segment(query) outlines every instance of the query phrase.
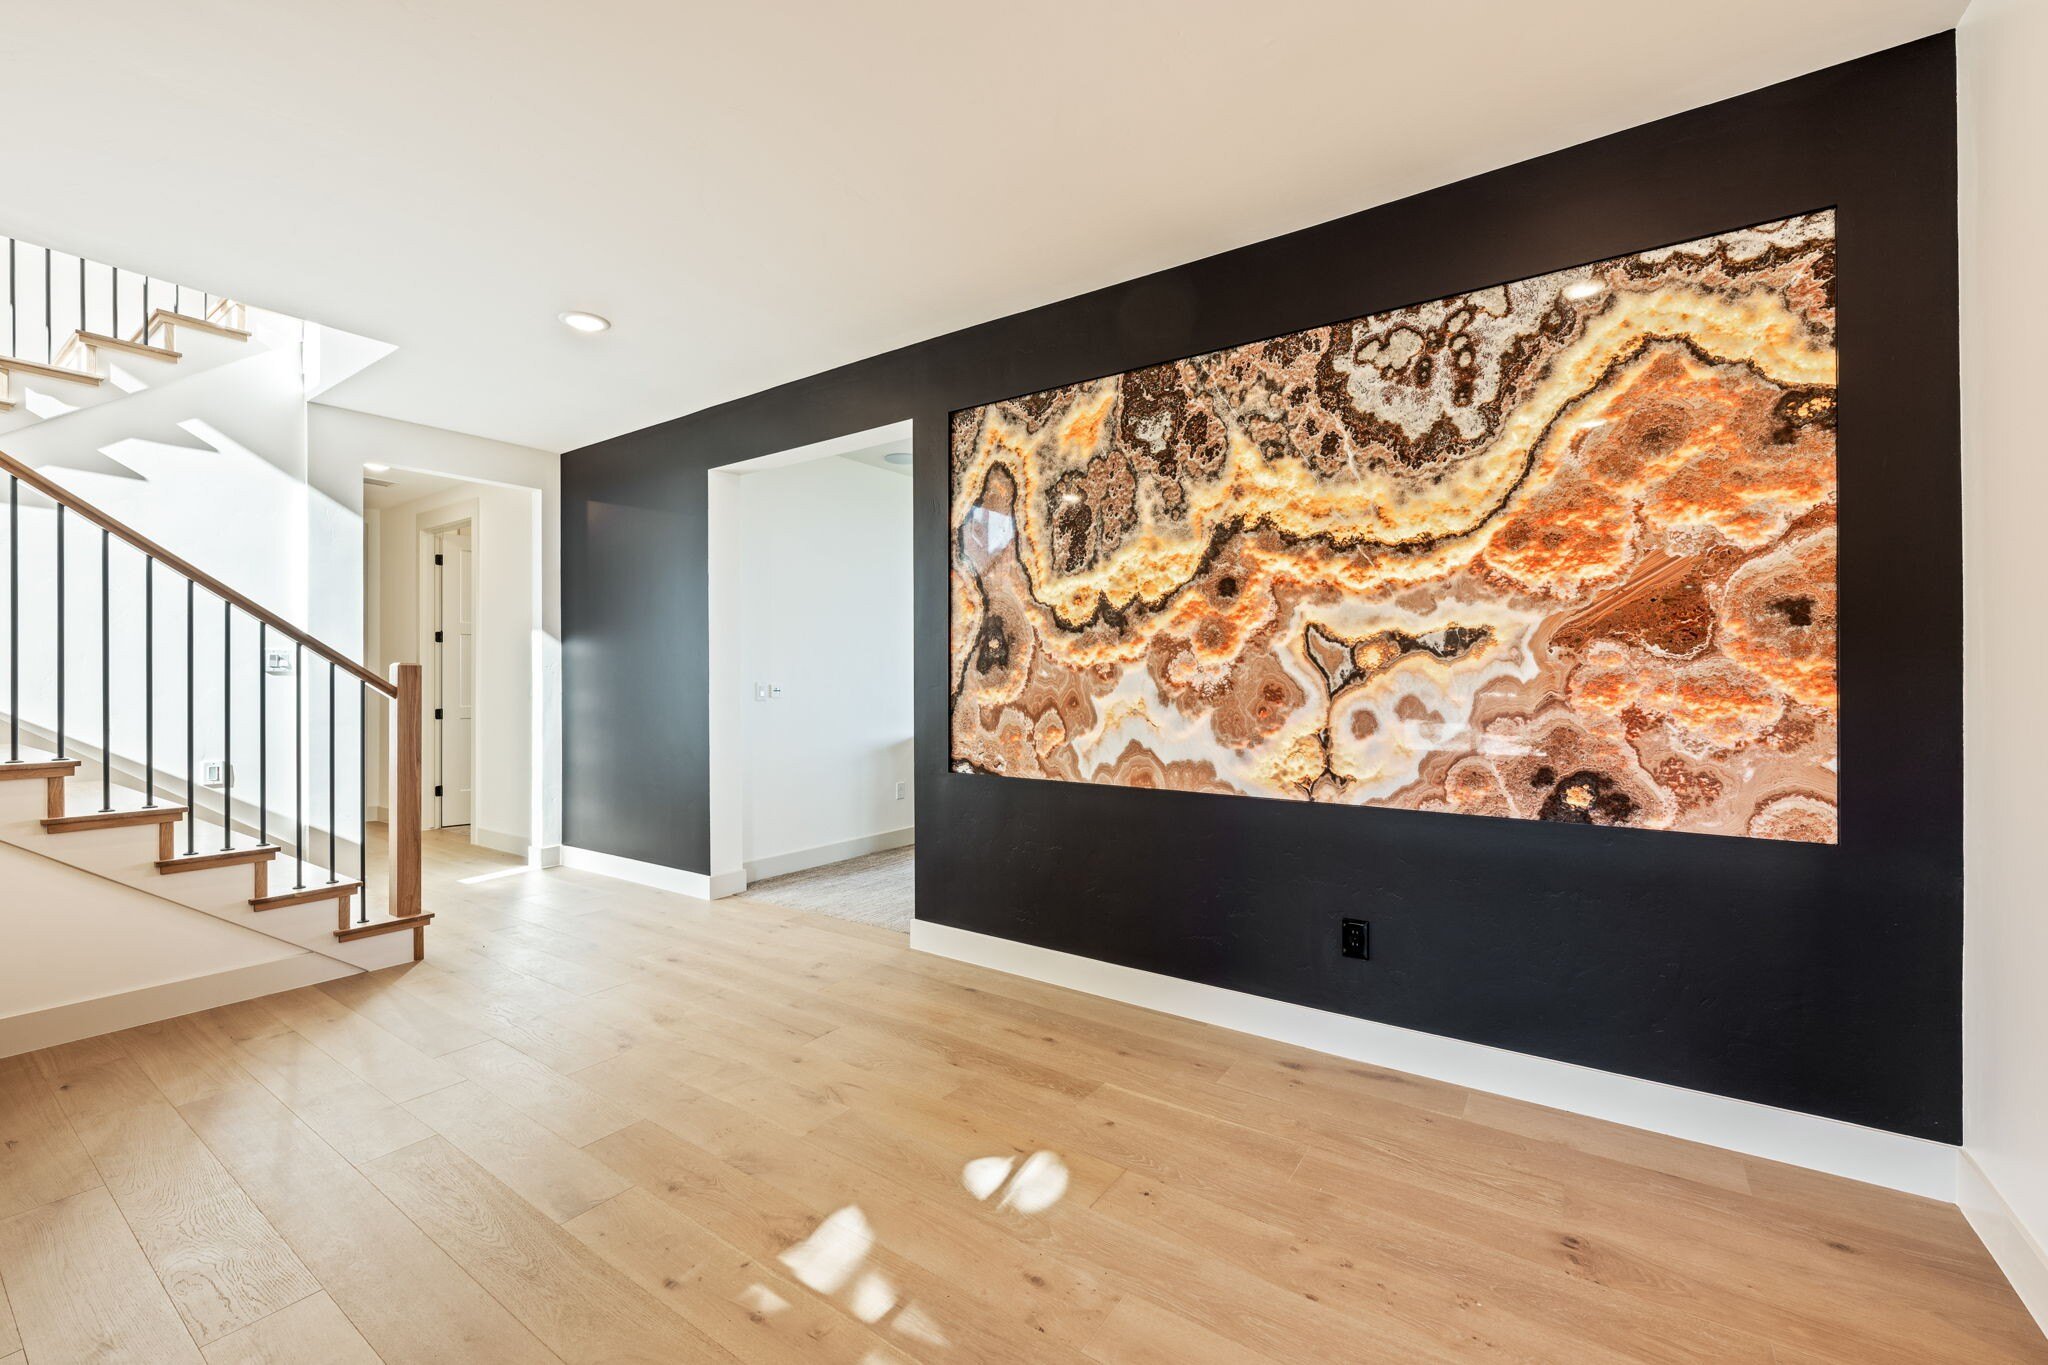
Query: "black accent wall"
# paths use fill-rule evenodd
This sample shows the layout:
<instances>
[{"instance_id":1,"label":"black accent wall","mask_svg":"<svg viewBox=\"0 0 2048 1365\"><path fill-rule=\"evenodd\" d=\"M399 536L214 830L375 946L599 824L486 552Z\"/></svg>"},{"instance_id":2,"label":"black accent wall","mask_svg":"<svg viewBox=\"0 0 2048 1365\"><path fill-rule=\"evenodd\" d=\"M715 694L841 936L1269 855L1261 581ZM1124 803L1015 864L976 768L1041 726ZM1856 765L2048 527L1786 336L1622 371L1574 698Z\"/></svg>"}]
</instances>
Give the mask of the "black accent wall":
<instances>
[{"instance_id":1,"label":"black accent wall","mask_svg":"<svg viewBox=\"0 0 2048 1365\"><path fill-rule=\"evenodd\" d=\"M1945 1141L1960 1139L1961 637L1953 38L1942 35L1299 232L909 347L574 452L563 460L565 823L568 844L703 873L707 868L706 469L900 420L915 419L917 912L921 919L1433 1033ZM1014 780L947 771L947 419L952 410L1827 206L1839 210L1841 843L1827 846ZM1340 920L1372 921L1372 961L1339 956Z\"/></svg>"}]
</instances>

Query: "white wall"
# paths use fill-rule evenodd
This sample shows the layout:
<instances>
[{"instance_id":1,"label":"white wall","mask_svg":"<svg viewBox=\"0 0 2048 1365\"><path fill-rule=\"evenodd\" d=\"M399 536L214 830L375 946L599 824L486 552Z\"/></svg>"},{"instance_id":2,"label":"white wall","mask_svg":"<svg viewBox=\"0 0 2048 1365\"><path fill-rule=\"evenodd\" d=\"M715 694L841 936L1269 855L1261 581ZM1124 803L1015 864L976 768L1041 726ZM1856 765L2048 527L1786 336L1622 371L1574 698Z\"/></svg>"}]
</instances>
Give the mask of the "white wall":
<instances>
[{"instance_id":1,"label":"white wall","mask_svg":"<svg viewBox=\"0 0 2048 1365\"><path fill-rule=\"evenodd\" d=\"M366 461L464 480L460 488L373 513L366 533L378 550L363 566L375 598L369 653L372 666L386 675L394 662L421 662L419 535L428 528L467 518L475 526L478 642L475 748L478 763L473 829L479 842L552 860L560 841L558 457L550 453L316 404L310 410L314 448L344 454L358 469ZM372 805L388 806L381 718L373 716Z\"/></svg>"},{"instance_id":2,"label":"white wall","mask_svg":"<svg viewBox=\"0 0 2048 1365\"><path fill-rule=\"evenodd\" d=\"M2048 769L2048 731L2039 715L2048 655L2039 578L2039 510L2048 500L2048 447L2039 413L2040 376L2048 369L2048 342L2028 292L2048 216L2048 7L2037 0L1976 0L1959 29L1963 178L1962 189L1966 748L1965 1119L1964 1206L2038 1319L2048 1318L2048 1045L2048 907L2040 865L2041 774Z\"/></svg>"},{"instance_id":3,"label":"white wall","mask_svg":"<svg viewBox=\"0 0 2048 1365\"><path fill-rule=\"evenodd\" d=\"M738 475L738 594L745 786L742 855L752 877L789 869L791 855L868 841L912 826L912 732L911 479L835 456ZM757 681L783 689L773 701L753 700Z\"/></svg>"},{"instance_id":4,"label":"white wall","mask_svg":"<svg viewBox=\"0 0 2048 1365\"><path fill-rule=\"evenodd\" d=\"M6 449L93 505L352 657L362 636L360 469L310 445L299 322L251 310L256 337L225 362L184 375L173 369L152 387L7 433ZM101 534L80 517L66 517L66 731L76 753L95 758L104 740L117 758L116 770L138 783L145 761L144 560L139 551L115 542L108 557L112 734L102 734ZM256 824L258 684L268 699L270 830L274 837L297 817L291 793L303 780L309 825L327 826L326 673L309 662L304 679L308 752L302 780L292 772L292 679L261 674L255 622L235 615L231 691L238 822ZM188 696L184 580L161 568L154 578L154 763L159 781L182 793ZM196 763L223 756L223 614L219 601L201 590L195 596L191 705ZM24 590L22 601L21 716L39 747L47 747L55 721L55 612L49 594ZM356 685L344 679L337 693L336 806L345 845L357 824ZM24 504L21 552L25 587L54 578L55 511ZM202 810L219 798L201 793Z\"/></svg>"}]
</instances>

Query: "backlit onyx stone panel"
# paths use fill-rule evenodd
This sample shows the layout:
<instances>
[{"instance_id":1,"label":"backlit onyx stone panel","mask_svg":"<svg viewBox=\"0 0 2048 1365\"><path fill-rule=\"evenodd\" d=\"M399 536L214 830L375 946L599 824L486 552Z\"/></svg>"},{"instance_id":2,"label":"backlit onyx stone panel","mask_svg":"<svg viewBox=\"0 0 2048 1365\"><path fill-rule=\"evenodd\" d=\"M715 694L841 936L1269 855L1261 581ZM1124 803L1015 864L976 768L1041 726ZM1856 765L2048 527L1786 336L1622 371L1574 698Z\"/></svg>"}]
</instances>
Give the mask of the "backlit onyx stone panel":
<instances>
[{"instance_id":1,"label":"backlit onyx stone panel","mask_svg":"<svg viewBox=\"0 0 2048 1365\"><path fill-rule=\"evenodd\" d=\"M1834 219L1823 211L953 414L952 458L951 757L956 771L1779 839L1835 841L1837 725Z\"/></svg>"}]
</instances>

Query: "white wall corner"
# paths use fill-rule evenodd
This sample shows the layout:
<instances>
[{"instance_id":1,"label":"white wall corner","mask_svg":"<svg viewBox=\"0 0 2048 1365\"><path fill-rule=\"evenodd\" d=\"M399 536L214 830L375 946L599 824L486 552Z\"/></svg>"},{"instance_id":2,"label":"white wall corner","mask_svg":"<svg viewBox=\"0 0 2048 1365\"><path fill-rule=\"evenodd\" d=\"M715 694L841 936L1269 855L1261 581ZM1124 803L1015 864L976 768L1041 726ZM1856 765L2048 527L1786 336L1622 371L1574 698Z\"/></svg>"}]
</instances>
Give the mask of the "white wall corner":
<instances>
[{"instance_id":1,"label":"white wall corner","mask_svg":"<svg viewBox=\"0 0 2048 1365\"><path fill-rule=\"evenodd\" d=\"M1964 1140L1958 1203L2038 1321L2048 1322L2048 1070L2040 1056L2048 1034L2048 919L2039 890L2037 774L2048 757L2048 733L2038 724L2038 671L2047 654L2039 630L2012 630L2007 623L2038 617L2036 508L2048 491L2048 463L2042 462L2035 391L2048 346L2029 310L2013 307L2012 280L2032 267L2048 207L2048 178L2041 175L2048 97L2040 72L2048 57L2048 7L2035 0L1973 0L1957 27L1964 602Z\"/></svg>"},{"instance_id":2,"label":"white wall corner","mask_svg":"<svg viewBox=\"0 0 2048 1365\"><path fill-rule=\"evenodd\" d=\"M473 844L525 860L531 860L531 846L528 840L520 835L488 829L480 825L472 825L471 830L471 840Z\"/></svg>"},{"instance_id":3,"label":"white wall corner","mask_svg":"<svg viewBox=\"0 0 2048 1365\"><path fill-rule=\"evenodd\" d=\"M1985 1172L1976 1155L1966 1146L1960 1154L1956 1202L2036 1322L2048 1333L2048 1250L2037 1240Z\"/></svg>"},{"instance_id":4,"label":"white wall corner","mask_svg":"<svg viewBox=\"0 0 2048 1365\"><path fill-rule=\"evenodd\" d=\"M920 920L910 930L914 949L1345 1058L1949 1202L1956 1200L1957 1147L1420 1032L1188 981Z\"/></svg>"},{"instance_id":5,"label":"white wall corner","mask_svg":"<svg viewBox=\"0 0 2048 1365\"><path fill-rule=\"evenodd\" d=\"M743 885L804 871L870 854L912 846L914 842L914 827L907 827L750 860L744 864Z\"/></svg>"}]
</instances>

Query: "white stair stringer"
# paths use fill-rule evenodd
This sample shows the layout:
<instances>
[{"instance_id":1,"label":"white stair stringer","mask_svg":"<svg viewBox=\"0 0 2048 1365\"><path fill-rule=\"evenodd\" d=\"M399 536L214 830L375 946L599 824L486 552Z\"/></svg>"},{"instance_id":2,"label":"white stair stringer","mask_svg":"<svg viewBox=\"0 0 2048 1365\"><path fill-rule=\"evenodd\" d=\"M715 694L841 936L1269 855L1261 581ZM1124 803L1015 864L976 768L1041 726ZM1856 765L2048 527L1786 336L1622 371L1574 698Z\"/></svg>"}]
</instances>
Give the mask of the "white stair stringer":
<instances>
[{"instance_id":1,"label":"white stair stringer","mask_svg":"<svg viewBox=\"0 0 2048 1365\"><path fill-rule=\"evenodd\" d=\"M43 830L44 784L40 782L0 781L0 840L85 872L317 954L355 970L373 970L413 960L413 934L399 931L342 943L336 939L337 903L330 899L261 911L251 908L255 879L250 865L242 864L165 874L156 869L157 829L153 824L55 833ZM76 814L98 810L97 789L89 797L82 783L67 783L67 811ZM289 891L294 862L281 856L271 862L270 890L274 893ZM219 849L218 830L209 844L202 825L199 852L208 853ZM183 827L178 828L176 852L184 851ZM127 809L140 804L130 793Z\"/></svg>"},{"instance_id":2,"label":"white stair stringer","mask_svg":"<svg viewBox=\"0 0 2048 1365\"><path fill-rule=\"evenodd\" d=\"M0 1059L225 1005L357 975L360 969L94 875L0 840L0 922L4 922L8 953L0 959Z\"/></svg>"}]
</instances>

